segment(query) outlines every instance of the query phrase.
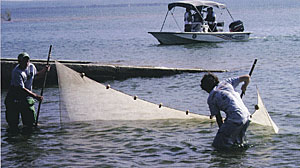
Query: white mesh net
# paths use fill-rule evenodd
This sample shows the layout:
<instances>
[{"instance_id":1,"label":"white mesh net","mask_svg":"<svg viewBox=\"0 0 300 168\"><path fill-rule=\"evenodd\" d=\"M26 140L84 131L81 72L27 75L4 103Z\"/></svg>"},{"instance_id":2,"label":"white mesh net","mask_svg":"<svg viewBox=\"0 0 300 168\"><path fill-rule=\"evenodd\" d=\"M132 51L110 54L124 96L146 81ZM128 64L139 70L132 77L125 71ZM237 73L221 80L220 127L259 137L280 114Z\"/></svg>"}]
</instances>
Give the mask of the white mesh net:
<instances>
[{"instance_id":1,"label":"white mesh net","mask_svg":"<svg viewBox=\"0 0 300 168\"><path fill-rule=\"evenodd\" d=\"M258 100L257 107L253 115L252 116L252 122L262 125L272 127L275 133L278 133L279 129L275 123L274 123L269 114L263 103L258 90L257 88L257 94Z\"/></svg>"},{"instance_id":2,"label":"white mesh net","mask_svg":"<svg viewBox=\"0 0 300 168\"><path fill-rule=\"evenodd\" d=\"M109 89L105 86L75 71L56 61L56 67L60 92L61 122L77 121L98 120L143 120L166 119L190 119L195 118L203 120L210 120L208 116L191 113L186 114L186 112L173 109L166 107L159 107L159 105L155 104L139 99L134 100L134 96L131 96L110 88ZM262 125L272 127L277 134L278 128L269 115L265 107L257 89L258 99L258 108L252 116L252 122Z\"/></svg>"},{"instance_id":3,"label":"white mesh net","mask_svg":"<svg viewBox=\"0 0 300 168\"><path fill-rule=\"evenodd\" d=\"M101 120L142 120L165 119L187 119L196 118L204 120L209 120L210 117L191 113L186 114L186 112L173 109L166 107L159 107L159 105L138 99L134 100L134 96L128 95L107 87L85 76L82 77L81 73L76 72L60 63L56 61L56 65L60 92L61 122L72 121Z\"/></svg>"}]
</instances>

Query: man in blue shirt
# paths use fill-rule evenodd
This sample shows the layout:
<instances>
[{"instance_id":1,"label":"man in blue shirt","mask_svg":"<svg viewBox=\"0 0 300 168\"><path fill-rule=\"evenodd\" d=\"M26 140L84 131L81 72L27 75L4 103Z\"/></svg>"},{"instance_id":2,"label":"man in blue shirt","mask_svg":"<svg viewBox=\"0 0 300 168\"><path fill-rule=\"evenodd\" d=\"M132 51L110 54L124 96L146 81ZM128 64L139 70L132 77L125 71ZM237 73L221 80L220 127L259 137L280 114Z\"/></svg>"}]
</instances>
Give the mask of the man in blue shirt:
<instances>
[{"instance_id":1,"label":"man in blue shirt","mask_svg":"<svg viewBox=\"0 0 300 168\"><path fill-rule=\"evenodd\" d=\"M210 94L207 100L211 114L211 117L215 116L218 124L219 128L218 132L214 140L212 145L216 148L230 148L236 145L240 147L244 145L245 141L245 133L249 125L250 114L247 108L244 104L239 94L235 89L239 84L239 83L244 82L241 89L244 93L250 81L250 76L248 75L232 78L227 79L223 81L219 82L218 77L213 74L209 73L204 76L201 81L201 88ZM223 123L223 120L220 111L224 111L226 114L226 118Z\"/></svg>"},{"instance_id":2,"label":"man in blue shirt","mask_svg":"<svg viewBox=\"0 0 300 168\"><path fill-rule=\"evenodd\" d=\"M23 128L28 129L26 128L31 129L35 121L34 106L34 101L32 98L39 100L37 101L42 101L43 97L31 91L31 89L26 88L26 83L29 77L26 70L28 67L30 63L30 59L28 54L22 54L22 56L20 56L20 61L18 65L13 69L12 74L11 85L5 100L6 110L6 120L9 126L9 127L13 132L18 131L19 118L20 112L22 117Z\"/></svg>"}]
</instances>

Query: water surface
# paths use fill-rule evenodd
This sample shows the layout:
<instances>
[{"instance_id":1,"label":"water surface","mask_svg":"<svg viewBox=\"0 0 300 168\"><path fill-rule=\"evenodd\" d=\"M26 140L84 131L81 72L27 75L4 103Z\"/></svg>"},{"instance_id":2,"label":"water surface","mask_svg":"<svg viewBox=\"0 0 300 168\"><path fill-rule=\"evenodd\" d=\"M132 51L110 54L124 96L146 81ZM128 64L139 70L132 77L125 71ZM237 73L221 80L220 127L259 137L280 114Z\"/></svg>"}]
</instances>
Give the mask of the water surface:
<instances>
[{"instance_id":1,"label":"water surface","mask_svg":"<svg viewBox=\"0 0 300 168\"><path fill-rule=\"evenodd\" d=\"M90 0L83 3L79 1L53 1L1 2L1 9L10 11L12 15L12 22L1 21L1 58L15 58L22 51L27 51L33 59L46 59L49 45L53 44L52 55L53 59L62 60L79 60L115 64L157 66L187 68L228 69L230 72L218 74L221 79L248 73L255 58L258 60L251 82L243 99L249 111L253 112L256 101L256 85L260 90L262 98L271 116L280 129L279 134L270 134L270 129L255 125L251 125L248 132L248 139L251 147L245 151L217 152L210 146L217 131L217 124L192 120L112 121L99 121L81 122L61 125L59 115L59 89L54 86L47 87L44 92L45 98L39 120L41 126L30 136L21 135L11 136L6 132L7 126L5 119L5 107L3 103L7 90L1 90L1 166L6 167L160 167L299 167L298 159L300 155L299 127L300 113L300 54L300 26L297 21L300 11L300 2L296 0L277 0L271 1L263 0L245 1L230 0L225 2L234 18L242 20L247 30L252 32L250 40L246 42L162 46L147 31L159 31L166 13L168 0L146 1L142 0L120 1L100 1ZM206 104L207 94L199 88L199 82L204 74L184 74L160 78L135 78L119 81L106 81L111 87L131 95L137 95L142 99L181 110L188 110L199 114L210 115ZM178 31L171 18L164 28ZM176 16L180 25L184 14Z\"/></svg>"}]
</instances>

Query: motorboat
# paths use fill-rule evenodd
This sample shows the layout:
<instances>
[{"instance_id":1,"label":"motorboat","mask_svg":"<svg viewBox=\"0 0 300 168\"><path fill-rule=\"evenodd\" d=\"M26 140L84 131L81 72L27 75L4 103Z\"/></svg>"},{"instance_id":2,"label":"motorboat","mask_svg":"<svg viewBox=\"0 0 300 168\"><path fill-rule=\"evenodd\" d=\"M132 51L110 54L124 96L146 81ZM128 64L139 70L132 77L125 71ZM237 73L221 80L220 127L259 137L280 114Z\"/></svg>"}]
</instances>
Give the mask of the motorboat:
<instances>
[{"instance_id":1,"label":"motorboat","mask_svg":"<svg viewBox=\"0 0 300 168\"><path fill-rule=\"evenodd\" d=\"M234 20L234 19L225 4L220 3L212 1L188 0L190 1L181 1L173 2L168 4L168 10L164 20L160 32L147 32L154 36L158 40L160 44L164 44L168 45L177 44L202 43L200 42L210 43L230 41L248 41L251 32L245 32L243 22L239 20ZM179 8L184 8L191 13L192 17L191 26L190 30L182 30L179 25L174 15L175 8ZM228 25L228 31L224 31L225 21L220 21L215 18L215 20L208 20L208 16L212 13L210 10L215 11L223 11L221 12L222 17L225 10L233 21ZM170 12L176 24L180 31L163 31L164 25ZM196 21L196 16L199 18ZM214 13L214 17L216 16Z\"/></svg>"}]
</instances>

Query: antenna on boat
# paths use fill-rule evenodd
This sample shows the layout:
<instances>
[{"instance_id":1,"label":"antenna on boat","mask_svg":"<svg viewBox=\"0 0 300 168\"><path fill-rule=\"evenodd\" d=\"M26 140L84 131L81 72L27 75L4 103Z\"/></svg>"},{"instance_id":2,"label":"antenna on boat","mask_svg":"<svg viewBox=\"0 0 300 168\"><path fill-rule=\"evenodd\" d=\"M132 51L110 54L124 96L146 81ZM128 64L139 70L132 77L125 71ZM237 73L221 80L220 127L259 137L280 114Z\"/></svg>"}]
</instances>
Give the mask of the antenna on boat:
<instances>
[{"instance_id":1,"label":"antenna on boat","mask_svg":"<svg viewBox=\"0 0 300 168\"><path fill-rule=\"evenodd\" d=\"M173 14L173 12L171 12L171 14L176 24L180 31L181 31L181 29L178 23Z\"/></svg>"},{"instance_id":2,"label":"antenna on boat","mask_svg":"<svg viewBox=\"0 0 300 168\"><path fill-rule=\"evenodd\" d=\"M227 7L226 9L233 21L234 21L234 19L228 9Z\"/></svg>"},{"instance_id":3,"label":"antenna on boat","mask_svg":"<svg viewBox=\"0 0 300 168\"><path fill-rule=\"evenodd\" d=\"M168 10L163 23L160 31L161 32L163 28L167 17L169 12L169 10Z\"/></svg>"}]
</instances>

